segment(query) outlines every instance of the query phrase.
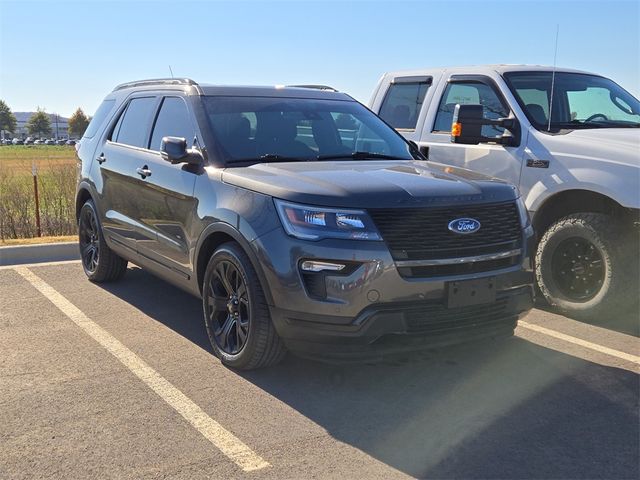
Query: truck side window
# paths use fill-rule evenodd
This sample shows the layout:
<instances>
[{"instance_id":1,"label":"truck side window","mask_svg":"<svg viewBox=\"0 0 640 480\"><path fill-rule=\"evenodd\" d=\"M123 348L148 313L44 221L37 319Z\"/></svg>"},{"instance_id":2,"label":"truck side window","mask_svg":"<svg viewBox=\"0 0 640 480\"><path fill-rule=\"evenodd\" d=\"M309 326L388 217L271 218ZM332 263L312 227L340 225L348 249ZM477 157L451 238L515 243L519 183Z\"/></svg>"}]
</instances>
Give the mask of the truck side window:
<instances>
[{"instance_id":1,"label":"truck side window","mask_svg":"<svg viewBox=\"0 0 640 480\"><path fill-rule=\"evenodd\" d=\"M494 90L489 86L483 83L482 82L461 82L449 83L442 97L438 110L434 124L433 131L438 132L450 132L455 108L456 104L482 104L484 112L484 117L490 119L496 119L508 116L509 112L508 108L503 104ZM482 127L482 135L486 137L494 137L501 136L504 132L504 128L490 125L486 125Z\"/></svg>"},{"instance_id":2,"label":"truck side window","mask_svg":"<svg viewBox=\"0 0 640 480\"><path fill-rule=\"evenodd\" d=\"M414 83L391 83L381 106L379 116L390 125L397 129L415 130L418 118L421 110L425 95L431 83L419 82Z\"/></svg>"}]
</instances>

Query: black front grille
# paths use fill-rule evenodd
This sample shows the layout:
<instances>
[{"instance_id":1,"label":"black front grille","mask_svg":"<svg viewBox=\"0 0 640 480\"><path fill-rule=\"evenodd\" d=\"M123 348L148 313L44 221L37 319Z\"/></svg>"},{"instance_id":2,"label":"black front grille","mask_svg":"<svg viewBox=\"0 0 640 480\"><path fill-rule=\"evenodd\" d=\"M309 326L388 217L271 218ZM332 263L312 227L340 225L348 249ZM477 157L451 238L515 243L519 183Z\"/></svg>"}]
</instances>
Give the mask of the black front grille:
<instances>
[{"instance_id":1,"label":"black front grille","mask_svg":"<svg viewBox=\"0 0 640 480\"><path fill-rule=\"evenodd\" d=\"M507 311L509 301L508 297L503 297L492 303L484 305L478 305L449 309L440 304L432 304L410 309L404 312L408 333L435 334L478 328L497 327L501 325L515 325L516 317L515 313Z\"/></svg>"},{"instance_id":2,"label":"black front grille","mask_svg":"<svg viewBox=\"0 0 640 480\"><path fill-rule=\"evenodd\" d=\"M517 255L499 259L455 264L437 265L410 267L398 267L399 274L404 277L421 278L479 273L507 268L511 267L518 264L521 256Z\"/></svg>"},{"instance_id":3,"label":"black front grille","mask_svg":"<svg viewBox=\"0 0 640 480\"><path fill-rule=\"evenodd\" d=\"M369 213L390 250L394 260L418 260L451 258L496 253L521 248L521 227L516 203L512 201L499 203L430 208L399 208L370 209ZM464 235L451 232L448 228L449 223L456 218L474 218L480 222L481 228L475 233Z\"/></svg>"}]
</instances>

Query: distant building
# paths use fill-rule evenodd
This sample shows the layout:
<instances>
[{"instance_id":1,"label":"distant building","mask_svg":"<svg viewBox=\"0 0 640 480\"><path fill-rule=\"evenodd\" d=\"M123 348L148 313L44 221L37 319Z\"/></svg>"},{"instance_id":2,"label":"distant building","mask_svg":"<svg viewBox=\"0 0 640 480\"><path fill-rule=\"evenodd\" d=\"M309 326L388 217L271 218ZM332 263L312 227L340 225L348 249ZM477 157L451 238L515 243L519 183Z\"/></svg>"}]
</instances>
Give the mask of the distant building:
<instances>
[{"instance_id":1,"label":"distant building","mask_svg":"<svg viewBox=\"0 0 640 480\"><path fill-rule=\"evenodd\" d=\"M49 137L57 139L66 139L69 137L68 130L68 118L55 114L47 113L50 119L52 133ZM17 121L17 127L14 133L14 137L22 138L23 139L29 136L27 125L29 119L35 112L13 112ZM5 133L5 136L10 136L10 134Z\"/></svg>"}]
</instances>

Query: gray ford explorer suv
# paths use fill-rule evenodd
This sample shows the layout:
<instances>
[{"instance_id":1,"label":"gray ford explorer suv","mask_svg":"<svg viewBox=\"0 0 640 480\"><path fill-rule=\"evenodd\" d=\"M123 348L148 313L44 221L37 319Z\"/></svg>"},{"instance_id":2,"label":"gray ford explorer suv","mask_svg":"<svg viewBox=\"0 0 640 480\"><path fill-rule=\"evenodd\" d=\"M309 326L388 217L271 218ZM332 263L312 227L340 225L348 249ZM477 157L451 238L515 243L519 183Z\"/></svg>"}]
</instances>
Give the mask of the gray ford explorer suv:
<instances>
[{"instance_id":1,"label":"gray ford explorer suv","mask_svg":"<svg viewBox=\"0 0 640 480\"><path fill-rule=\"evenodd\" d=\"M76 201L82 263L89 280L101 282L122 278L129 260L202 299L205 323L214 352L227 365L244 370L278 363L287 349L301 355L342 359L513 333L518 318L531 309L533 292L530 250L533 234L525 209L514 186L489 177L426 161L414 147L365 107L346 94L319 87L229 87L200 85L188 79L164 79L133 82L118 86L102 102L77 149L80 173Z\"/></svg>"}]
</instances>

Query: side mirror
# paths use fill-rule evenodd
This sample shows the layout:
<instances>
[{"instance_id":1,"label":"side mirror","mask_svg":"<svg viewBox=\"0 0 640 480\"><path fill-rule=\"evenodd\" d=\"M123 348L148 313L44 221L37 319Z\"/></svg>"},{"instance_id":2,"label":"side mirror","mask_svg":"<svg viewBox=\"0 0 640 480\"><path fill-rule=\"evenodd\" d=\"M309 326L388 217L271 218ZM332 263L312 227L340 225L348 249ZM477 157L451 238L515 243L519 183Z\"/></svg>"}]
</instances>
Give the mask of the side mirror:
<instances>
[{"instance_id":1,"label":"side mirror","mask_svg":"<svg viewBox=\"0 0 640 480\"><path fill-rule=\"evenodd\" d=\"M519 142L519 124L516 118L502 118L495 120L487 119L483 117L483 106L475 104L457 104L455 108L454 113L451 130L451 141L455 143L472 145L476 145L480 143L496 143L508 146L516 146ZM511 134L505 134L501 137L486 137L482 136L482 125L493 125L501 127L510 132Z\"/></svg>"},{"instance_id":2,"label":"side mirror","mask_svg":"<svg viewBox=\"0 0 640 480\"><path fill-rule=\"evenodd\" d=\"M203 160L200 152L196 149L187 149L187 143L185 138L175 137L163 137L161 143L160 152L163 159L173 164L186 163L193 165L201 165Z\"/></svg>"}]
</instances>

